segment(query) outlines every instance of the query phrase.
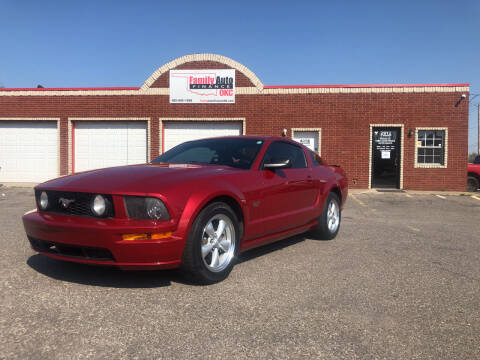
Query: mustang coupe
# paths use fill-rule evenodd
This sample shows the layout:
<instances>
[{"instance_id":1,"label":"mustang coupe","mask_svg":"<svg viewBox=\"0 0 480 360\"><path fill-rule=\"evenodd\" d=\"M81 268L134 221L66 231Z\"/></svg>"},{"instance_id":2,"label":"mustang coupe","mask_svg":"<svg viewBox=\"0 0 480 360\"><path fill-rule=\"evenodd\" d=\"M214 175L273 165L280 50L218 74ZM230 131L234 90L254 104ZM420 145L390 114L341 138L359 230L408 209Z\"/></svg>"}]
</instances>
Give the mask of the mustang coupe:
<instances>
[{"instance_id":1,"label":"mustang coupe","mask_svg":"<svg viewBox=\"0 0 480 360\"><path fill-rule=\"evenodd\" d=\"M341 212L347 196L347 179L341 167L327 165L318 155L297 142L281 137L238 136L206 139L187 142L176 146L148 164L116 167L84 172L48 181L35 187L37 209L23 215L24 226L32 248L42 254L58 259L97 265L109 265L127 269L156 269L180 267L197 282L212 283L225 279L232 269L239 253L261 245L309 231L311 236L321 239L332 239L338 234L341 220Z\"/></svg>"}]
</instances>

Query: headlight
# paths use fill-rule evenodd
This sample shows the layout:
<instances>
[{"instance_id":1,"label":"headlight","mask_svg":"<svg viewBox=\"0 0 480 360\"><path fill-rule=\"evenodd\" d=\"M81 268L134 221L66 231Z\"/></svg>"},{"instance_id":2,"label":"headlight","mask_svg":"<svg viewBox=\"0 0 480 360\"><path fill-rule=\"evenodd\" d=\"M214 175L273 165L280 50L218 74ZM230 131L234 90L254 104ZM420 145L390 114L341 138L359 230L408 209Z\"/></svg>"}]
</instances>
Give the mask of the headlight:
<instances>
[{"instance_id":1,"label":"headlight","mask_svg":"<svg viewBox=\"0 0 480 360\"><path fill-rule=\"evenodd\" d=\"M42 192L41 192L38 203L41 210L46 210L48 206L48 196L46 192L44 191Z\"/></svg>"},{"instance_id":2,"label":"headlight","mask_svg":"<svg viewBox=\"0 0 480 360\"><path fill-rule=\"evenodd\" d=\"M146 206L146 210L148 217L155 220L164 219L167 215L168 217L168 212L164 204L160 199L154 198L146 198L145 200Z\"/></svg>"},{"instance_id":3,"label":"headlight","mask_svg":"<svg viewBox=\"0 0 480 360\"><path fill-rule=\"evenodd\" d=\"M138 219L166 220L170 220L170 215L163 201L157 198L149 197L125 196L125 201L127 213L129 218Z\"/></svg>"},{"instance_id":4,"label":"headlight","mask_svg":"<svg viewBox=\"0 0 480 360\"><path fill-rule=\"evenodd\" d=\"M102 216L105 214L106 208L106 202L105 198L101 195L96 195L93 200L92 203L91 207L94 214L98 216Z\"/></svg>"}]
</instances>

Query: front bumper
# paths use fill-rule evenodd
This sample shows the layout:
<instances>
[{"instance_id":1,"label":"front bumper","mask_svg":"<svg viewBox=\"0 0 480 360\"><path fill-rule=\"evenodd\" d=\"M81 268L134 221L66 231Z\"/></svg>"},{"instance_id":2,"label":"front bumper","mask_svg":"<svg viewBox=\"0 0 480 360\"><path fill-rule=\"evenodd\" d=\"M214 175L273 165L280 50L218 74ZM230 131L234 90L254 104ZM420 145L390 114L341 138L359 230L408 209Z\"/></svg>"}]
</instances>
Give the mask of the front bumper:
<instances>
[{"instance_id":1,"label":"front bumper","mask_svg":"<svg viewBox=\"0 0 480 360\"><path fill-rule=\"evenodd\" d=\"M121 234L170 232L174 230L175 225L171 223L154 223L153 221L124 219L103 219L69 216L47 213L40 213L36 211L28 213L23 216L24 227L33 249L38 252L57 259L90 264L115 266L125 269L153 269L174 268L180 265L185 242L183 238L173 234L167 238L159 240L123 240Z\"/></svg>"}]
</instances>

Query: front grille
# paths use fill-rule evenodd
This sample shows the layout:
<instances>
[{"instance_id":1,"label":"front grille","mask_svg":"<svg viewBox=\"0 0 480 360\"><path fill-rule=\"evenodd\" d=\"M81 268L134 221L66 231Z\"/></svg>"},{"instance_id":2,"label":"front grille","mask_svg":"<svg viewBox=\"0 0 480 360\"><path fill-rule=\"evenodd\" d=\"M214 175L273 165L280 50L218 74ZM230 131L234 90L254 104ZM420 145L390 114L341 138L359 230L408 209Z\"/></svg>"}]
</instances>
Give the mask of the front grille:
<instances>
[{"instance_id":1,"label":"front grille","mask_svg":"<svg viewBox=\"0 0 480 360\"><path fill-rule=\"evenodd\" d=\"M46 210L40 210L42 211L68 215L90 217L99 217L92 212L91 205L93 199L97 194L77 192L47 191L48 199L48 206ZM114 213L113 200L111 195L103 195L106 200L106 211L103 217L110 218L114 218ZM37 189L36 194L36 199L38 200L42 191ZM63 207L61 199L67 200L68 205Z\"/></svg>"},{"instance_id":2,"label":"front grille","mask_svg":"<svg viewBox=\"0 0 480 360\"><path fill-rule=\"evenodd\" d=\"M86 259L90 260L111 261L115 261L115 260L112 254L109 250L104 248L80 246L53 242L41 240L28 236L31 246L35 251L44 252L56 255L73 258Z\"/></svg>"}]
</instances>

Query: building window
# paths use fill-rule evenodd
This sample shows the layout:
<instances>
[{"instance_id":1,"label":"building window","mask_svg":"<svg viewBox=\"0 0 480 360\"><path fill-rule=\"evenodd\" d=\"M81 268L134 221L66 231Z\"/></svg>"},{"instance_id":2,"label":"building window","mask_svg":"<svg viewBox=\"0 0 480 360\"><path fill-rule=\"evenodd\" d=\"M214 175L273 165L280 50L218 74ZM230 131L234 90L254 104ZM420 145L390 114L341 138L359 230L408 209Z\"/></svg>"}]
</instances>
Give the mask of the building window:
<instances>
[{"instance_id":1,"label":"building window","mask_svg":"<svg viewBox=\"0 0 480 360\"><path fill-rule=\"evenodd\" d=\"M447 129L417 129L416 144L416 167L446 167L446 159L447 137Z\"/></svg>"}]
</instances>

